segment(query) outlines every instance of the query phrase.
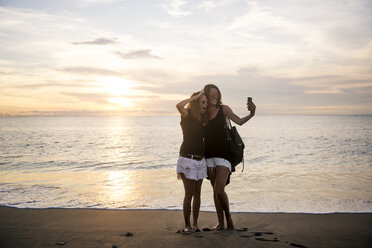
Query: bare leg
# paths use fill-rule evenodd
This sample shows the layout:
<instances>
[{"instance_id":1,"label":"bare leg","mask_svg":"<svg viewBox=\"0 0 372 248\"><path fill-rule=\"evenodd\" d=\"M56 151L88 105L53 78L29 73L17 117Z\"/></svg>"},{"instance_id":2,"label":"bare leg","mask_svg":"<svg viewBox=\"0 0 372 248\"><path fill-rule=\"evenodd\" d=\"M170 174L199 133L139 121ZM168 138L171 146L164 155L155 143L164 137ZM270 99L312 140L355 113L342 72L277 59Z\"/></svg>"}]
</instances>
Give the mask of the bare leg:
<instances>
[{"instance_id":1,"label":"bare leg","mask_svg":"<svg viewBox=\"0 0 372 248\"><path fill-rule=\"evenodd\" d=\"M218 201L225 214L226 219L227 223L227 229L232 230L234 230L234 227L229 207L229 202L228 197L225 191L225 187L229 174L229 169L223 166L216 166L216 175L214 187L214 194L215 194Z\"/></svg>"},{"instance_id":2,"label":"bare leg","mask_svg":"<svg viewBox=\"0 0 372 248\"><path fill-rule=\"evenodd\" d=\"M213 194L215 206L218 219L218 224L213 227L214 230L223 230L224 228L224 221L223 210L215 193L214 191L214 196ZM210 179L212 187L214 188L216 176L216 168L208 168L208 175Z\"/></svg>"},{"instance_id":3,"label":"bare leg","mask_svg":"<svg viewBox=\"0 0 372 248\"><path fill-rule=\"evenodd\" d=\"M193 230L190 223L191 205L191 201L195 191L195 185L193 180L190 180L185 177L184 174L181 173L181 177L184 185L185 194L183 204L183 211L185 223L185 227L184 231L189 232L193 231Z\"/></svg>"},{"instance_id":4,"label":"bare leg","mask_svg":"<svg viewBox=\"0 0 372 248\"><path fill-rule=\"evenodd\" d=\"M192 202L193 221L193 229L196 230L198 229L198 224L197 226L200 207L200 202L201 188L203 180L198 180L200 181L194 181L195 187L195 189Z\"/></svg>"}]
</instances>

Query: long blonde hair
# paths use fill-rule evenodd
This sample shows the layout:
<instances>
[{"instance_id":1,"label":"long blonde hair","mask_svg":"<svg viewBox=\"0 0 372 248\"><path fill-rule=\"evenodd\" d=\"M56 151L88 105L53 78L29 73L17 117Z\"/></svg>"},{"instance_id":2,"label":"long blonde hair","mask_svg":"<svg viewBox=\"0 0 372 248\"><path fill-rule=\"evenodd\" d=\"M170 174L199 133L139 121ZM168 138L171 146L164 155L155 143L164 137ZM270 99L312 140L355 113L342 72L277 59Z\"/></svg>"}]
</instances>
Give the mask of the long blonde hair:
<instances>
[{"instance_id":1,"label":"long blonde hair","mask_svg":"<svg viewBox=\"0 0 372 248\"><path fill-rule=\"evenodd\" d=\"M200 102L199 104L200 97L198 97L198 98L190 102L186 107L186 109L190 109L190 111L192 115L193 118L198 121L204 123L206 120L205 114L202 114L200 110ZM201 92L199 90L198 92L194 92L191 96L192 97L197 95Z\"/></svg>"}]
</instances>

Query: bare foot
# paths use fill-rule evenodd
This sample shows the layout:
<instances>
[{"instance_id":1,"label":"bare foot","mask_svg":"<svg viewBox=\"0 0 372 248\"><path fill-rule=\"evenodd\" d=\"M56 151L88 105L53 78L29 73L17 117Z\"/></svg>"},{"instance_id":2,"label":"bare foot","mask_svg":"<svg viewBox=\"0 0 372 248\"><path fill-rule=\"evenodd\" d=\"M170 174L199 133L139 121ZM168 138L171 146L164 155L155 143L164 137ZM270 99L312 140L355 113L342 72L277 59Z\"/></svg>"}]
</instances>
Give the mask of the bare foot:
<instances>
[{"instance_id":1,"label":"bare foot","mask_svg":"<svg viewBox=\"0 0 372 248\"><path fill-rule=\"evenodd\" d=\"M224 230L224 224L218 224L211 229L214 231Z\"/></svg>"},{"instance_id":2,"label":"bare foot","mask_svg":"<svg viewBox=\"0 0 372 248\"><path fill-rule=\"evenodd\" d=\"M196 232L200 232L201 231L198 227L197 225L193 225L193 231Z\"/></svg>"},{"instance_id":3,"label":"bare foot","mask_svg":"<svg viewBox=\"0 0 372 248\"><path fill-rule=\"evenodd\" d=\"M235 229L234 226L233 221L231 217L231 216L227 218L227 229L230 230L234 230Z\"/></svg>"},{"instance_id":4,"label":"bare foot","mask_svg":"<svg viewBox=\"0 0 372 248\"><path fill-rule=\"evenodd\" d=\"M181 231L189 233L194 232L193 227L192 229L189 225L188 227L186 227Z\"/></svg>"}]
</instances>

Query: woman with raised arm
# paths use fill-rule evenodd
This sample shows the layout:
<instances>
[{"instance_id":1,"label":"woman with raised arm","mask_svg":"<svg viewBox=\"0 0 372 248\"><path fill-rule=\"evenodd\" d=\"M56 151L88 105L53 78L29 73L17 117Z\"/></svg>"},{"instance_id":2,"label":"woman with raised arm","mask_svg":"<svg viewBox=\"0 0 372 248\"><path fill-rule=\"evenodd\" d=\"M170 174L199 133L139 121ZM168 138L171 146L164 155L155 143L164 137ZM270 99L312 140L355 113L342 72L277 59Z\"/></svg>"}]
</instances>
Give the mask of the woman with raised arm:
<instances>
[{"instance_id":1,"label":"woman with raised arm","mask_svg":"<svg viewBox=\"0 0 372 248\"><path fill-rule=\"evenodd\" d=\"M176 106L181 115L181 126L183 134L183 142L181 146L177 166L178 179L182 179L185 192L183 203L183 209L185 224L185 229L182 231L189 232L200 231L197 224L199 214L201 187L203 179L207 177L207 169L204 154L203 126L206 120L207 99L203 92L201 91L195 93L188 99L182 101ZM190 221L191 207L191 203L192 202L193 225L192 227Z\"/></svg>"},{"instance_id":2,"label":"woman with raised arm","mask_svg":"<svg viewBox=\"0 0 372 248\"><path fill-rule=\"evenodd\" d=\"M208 175L214 192L214 201L218 220L218 224L212 229L217 230L224 230L224 215L227 223L227 229L234 230L234 226L230 211L228 197L225 191L225 187L232 169L231 166L231 160L227 144L227 139L225 129L226 118L230 119L238 125L242 125L254 116L256 107L252 101L247 102L247 106L250 113L246 116L241 118L235 114L229 106L221 104L221 93L217 86L213 84L209 84L204 87L205 96L206 94L208 101L207 115L208 122L205 128L205 156L207 164Z\"/></svg>"}]
</instances>

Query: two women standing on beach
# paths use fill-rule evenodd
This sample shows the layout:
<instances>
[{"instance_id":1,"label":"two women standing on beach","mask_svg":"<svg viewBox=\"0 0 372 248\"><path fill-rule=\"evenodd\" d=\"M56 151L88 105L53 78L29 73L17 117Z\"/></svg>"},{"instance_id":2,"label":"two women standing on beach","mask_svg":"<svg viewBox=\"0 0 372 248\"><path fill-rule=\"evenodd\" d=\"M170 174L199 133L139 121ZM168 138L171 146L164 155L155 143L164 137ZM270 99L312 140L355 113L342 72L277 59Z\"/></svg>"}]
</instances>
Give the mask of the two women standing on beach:
<instances>
[{"instance_id":1,"label":"two women standing on beach","mask_svg":"<svg viewBox=\"0 0 372 248\"><path fill-rule=\"evenodd\" d=\"M228 150L225 128L226 117L230 119L237 124L242 125L254 116L256 107L252 102L247 102L247 107L251 114L241 118L234 113L229 106L222 104L221 97L221 93L217 86L211 84L207 84L202 91L195 93L188 99L184 100L177 104L177 108L181 115L181 125L183 133L183 140L177 165L177 171L178 175L182 180L184 185L185 193L183 204L183 209L185 221L185 231L189 232L198 230L197 222L200 206L200 192L203 179L207 177L210 179L214 194L214 201L218 219L218 223L213 230L221 230L225 229L224 220L226 216L227 228L233 231L234 227L229 207L228 197L225 191L225 187L231 172L231 159ZM192 199L193 223L193 228L190 223L191 201Z\"/></svg>"}]
</instances>

